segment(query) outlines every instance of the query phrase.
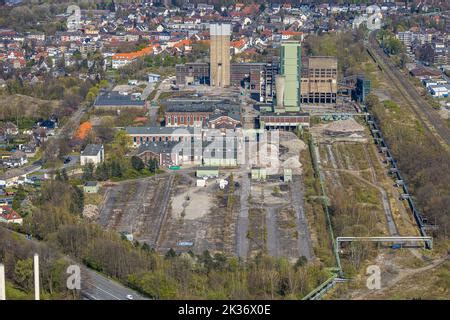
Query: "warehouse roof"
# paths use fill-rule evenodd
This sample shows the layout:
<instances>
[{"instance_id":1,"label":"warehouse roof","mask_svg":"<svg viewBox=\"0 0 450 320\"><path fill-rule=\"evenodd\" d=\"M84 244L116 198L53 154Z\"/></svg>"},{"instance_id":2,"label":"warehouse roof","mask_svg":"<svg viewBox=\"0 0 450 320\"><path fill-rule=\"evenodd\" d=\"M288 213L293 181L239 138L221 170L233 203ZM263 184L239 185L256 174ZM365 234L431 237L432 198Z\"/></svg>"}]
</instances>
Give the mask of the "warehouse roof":
<instances>
[{"instance_id":1,"label":"warehouse roof","mask_svg":"<svg viewBox=\"0 0 450 320\"><path fill-rule=\"evenodd\" d=\"M146 127L141 126L137 127L126 127L125 131L129 134L134 135L155 134L171 134L175 133L182 134L193 134L194 132L194 128L190 127L185 127L181 128L175 127Z\"/></svg>"},{"instance_id":2,"label":"warehouse roof","mask_svg":"<svg viewBox=\"0 0 450 320\"><path fill-rule=\"evenodd\" d=\"M117 92L101 92L97 97L95 101L94 106L131 106L129 105L138 106L144 106L146 101L137 99L132 95L124 95Z\"/></svg>"}]
</instances>

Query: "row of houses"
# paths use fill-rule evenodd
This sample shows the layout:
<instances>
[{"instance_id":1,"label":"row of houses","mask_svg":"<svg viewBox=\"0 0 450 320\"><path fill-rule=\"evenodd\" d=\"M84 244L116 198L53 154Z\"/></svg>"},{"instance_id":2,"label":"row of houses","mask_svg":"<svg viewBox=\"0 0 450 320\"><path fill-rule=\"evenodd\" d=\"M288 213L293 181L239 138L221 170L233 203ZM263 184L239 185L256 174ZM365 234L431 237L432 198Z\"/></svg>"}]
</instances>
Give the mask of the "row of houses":
<instances>
[{"instance_id":1,"label":"row of houses","mask_svg":"<svg viewBox=\"0 0 450 320\"><path fill-rule=\"evenodd\" d=\"M445 65L450 63L450 35L447 33L441 33L434 29L426 29L422 30L416 27L409 30L397 32L396 36L404 45L408 54L418 59L430 64L441 65Z\"/></svg>"}]
</instances>

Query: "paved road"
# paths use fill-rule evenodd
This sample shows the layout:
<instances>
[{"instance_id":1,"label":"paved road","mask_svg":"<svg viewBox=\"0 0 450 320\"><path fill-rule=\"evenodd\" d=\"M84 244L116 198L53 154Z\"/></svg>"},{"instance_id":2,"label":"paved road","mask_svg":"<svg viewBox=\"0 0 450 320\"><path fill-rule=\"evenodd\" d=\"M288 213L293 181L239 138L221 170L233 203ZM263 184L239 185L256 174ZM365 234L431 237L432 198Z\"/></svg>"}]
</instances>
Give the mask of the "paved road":
<instances>
[{"instance_id":1,"label":"paved road","mask_svg":"<svg viewBox=\"0 0 450 320\"><path fill-rule=\"evenodd\" d=\"M411 84L392 62L379 46L376 40L376 33L372 32L369 36L369 40L367 44L367 48L377 61L377 62L389 80L392 82L399 92L411 106L413 110L424 125L426 129L434 135L438 140L438 141L450 146L450 129L440 116L417 91L415 87Z\"/></svg>"},{"instance_id":2,"label":"paved road","mask_svg":"<svg viewBox=\"0 0 450 320\"><path fill-rule=\"evenodd\" d=\"M64 164L63 167L65 168L69 168L75 166L80 160L80 156L76 155L70 155L65 158L69 158L70 160L69 162Z\"/></svg>"},{"instance_id":3,"label":"paved road","mask_svg":"<svg viewBox=\"0 0 450 320\"><path fill-rule=\"evenodd\" d=\"M278 209L268 206L266 209L267 212L266 217L267 239L267 250L270 256L275 257L281 256L280 255L279 250L279 246L277 224L277 219L276 210Z\"/></svg>"},{"instance_id":4,"label":"paved road","mask_svg":"<svg viewBox=\"0 0 450 320\"><path fill-rule=\"evenodd\" d=\"M141 98L142 100L146 100L150 94L154 89L155 83L148 83L146 87L145 89L144 87L143 93L142 91Z\"/></svg>"},{"instance_id":5,"label":"paved road","mask_svg":"<svg viewBox=\"0 0 450 320\"><path fill-rule=\"evenodd\" d=\"M393 216L388 197L387 193L383 187L378 184L375 171L373 162L369 154L366 145L364 148L366 158L368 161L370 168L372 179L372 181L381 194L383 203L383 206L387 222L387 226L389 235L394 236L399 236L398 230ZM377 155L377 161L381 161Z\"/></svg>"},{"instance_id":6,"label":"paved road","mask_svg":"<svg viewBox=\"0 0 450 320\"><path fill-rule=\"evenodd\" d=\"M291 188L292 204L296 213L297 223L298 238L299 256L305 256L309 261L313 256L313 251L311 245L312 240L309 233L309 229L304 210L304 203L303 199L304 195L304 191L302 182L299 177L295 176L294 175Z\"/></svg>"},{"instance_id":7,"label":"paved road","mask_svg":"<svg viewBox=\"0 0 450 320\"><path fill-rule=\"evenodd\" d=\"M121 284L95 272L87 268L83 267L82 270L82 274L81 278L82 282L82 295L84 299L91 300L128 300L126 295L132 295L134 300L149 300L132 289L126 287Z\"/></svg>"}]
</instances>

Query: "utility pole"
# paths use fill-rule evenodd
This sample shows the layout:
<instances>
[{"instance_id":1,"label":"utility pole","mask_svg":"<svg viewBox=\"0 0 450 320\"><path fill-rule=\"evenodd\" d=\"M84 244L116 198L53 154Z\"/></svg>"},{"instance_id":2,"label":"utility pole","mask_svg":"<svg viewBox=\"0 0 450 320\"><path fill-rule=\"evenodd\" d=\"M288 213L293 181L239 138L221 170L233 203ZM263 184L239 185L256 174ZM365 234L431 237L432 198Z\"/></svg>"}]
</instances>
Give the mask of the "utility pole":
<instances>
[{"instance_id":1,"label":"utility pole","mask_svg":"<svg viewBox=\"0 0 450 320\"><path fill-rule=\"evenodd\" d=\"M5 279L5 274L4 265L2 264L0 264L0 301L2 300L6 300L6 296Z\"/></svg>"},{"instance_id":2,"label":"utility pole","mask_svg":"<svg viewBox=\"0 0 450 320\"><path fill-rule=\"evenodd\" d=\"M39 278L39 257L37 253L35 253L34 256L34 286L35 296L35 300L40 300L40 292L39 287L40 289Z\"/></svg>"}]
</instances>

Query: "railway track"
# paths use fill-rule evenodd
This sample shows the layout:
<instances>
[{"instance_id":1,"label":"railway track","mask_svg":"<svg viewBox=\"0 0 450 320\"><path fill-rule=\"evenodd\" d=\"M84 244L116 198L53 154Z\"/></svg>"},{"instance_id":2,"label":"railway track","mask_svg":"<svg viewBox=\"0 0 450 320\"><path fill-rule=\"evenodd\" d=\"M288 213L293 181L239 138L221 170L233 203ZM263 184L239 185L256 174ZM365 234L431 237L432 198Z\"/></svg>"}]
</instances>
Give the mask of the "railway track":
<instances>
[{"instance_id":1,"label":"railway track","mask_svg":"<svg viewBox=\"0 0 450 320\"><path fill-rule=\"evenodd\" d=\"M376 33L370 33L368 44L366 47L367 51L379 68L386 76L389 81L394 85L398 92L411 107L411 108L425 128L445 149L450 150L450 129L428 103L428 102L424 100L416 90L400 72L397 68L389 59L379 46L376 39Z\"/></svg>"},{"instance_id":2,"label":"railway track","mask_svg":"<svg viewBox=\"0 0 450 320\"><path fill-rule=\"evenodd\" d=\"M170 199L171 191L174 180L174 175L170 175L168 179L165 182L165 183L160 210L160 214L158 215L157 228L157 232L155 236L154 245L155 250L159 249L158 248L161 236L161 232L165 222L167 218L168 206Z\"/></svg>"}]
</instances>

